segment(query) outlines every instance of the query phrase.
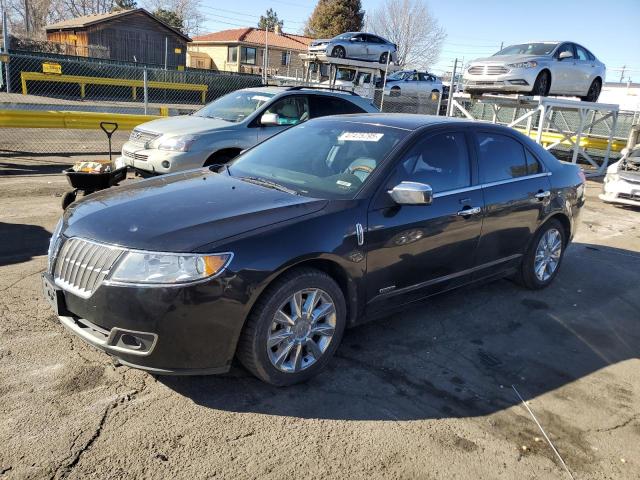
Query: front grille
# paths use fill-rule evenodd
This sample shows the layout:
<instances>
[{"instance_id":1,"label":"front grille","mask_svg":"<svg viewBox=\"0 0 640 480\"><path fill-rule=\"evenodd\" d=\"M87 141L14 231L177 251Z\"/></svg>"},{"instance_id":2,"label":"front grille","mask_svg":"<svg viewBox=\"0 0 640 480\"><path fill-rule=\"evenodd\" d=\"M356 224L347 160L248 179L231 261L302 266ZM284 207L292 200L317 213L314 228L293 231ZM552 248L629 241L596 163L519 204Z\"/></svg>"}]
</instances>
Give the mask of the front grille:
<instances>
[{"instance_id":1,"label":"front grille","mask_svg":"<svg viewBox=\"0 0 640 480\"><path fill-rule=\"evenodd\" d=\"M640 201L640 193L636 194L618 193L618 198L626 199L629 200Z\"/></svg>"},{"instance_id":2,"label":"front grille","mask_svg":"<svg viewBox=\"0 0 640 480\"><path fill-rule=\"evenodd\" d=\"M148 159L148 155L141 154L127 151L123 150L122 152L125 157L140 161L147 161Z\"/></svg>"},{"instance_id":3,"label":"front grille","mask_svg":"<svg viewBox=\"0 0 640 480\"><path fill-rule=\"evenodd\" d=\"M119 248L96 243L77 238L72 238L63 243L55 262L54 275L55 283L62 288L83 298L88 298L100 285L124 250Z\"/></svg>"},{"instance_id":4,"label":"front grille","mask_svg":"<svg viewBox=\"0 0 640 480\"><path fill-rule=\"evenodd\" d=\"M475 65L468 68L468 73L475 75L499 75L504 74L509 72L509 69L503 66L495 65Z\"/></svg>"},{"instance_id":5,"label":"front grille","mask_svg":"<svg viewBox=\"0 0 640 480\"><path fill-rule=\"evenodd\" d=\"M148 143L158 138L161 134L152 133L137 129L134 129L130 135L129 141L134 144L144 146Z\"/></svg>"},{"instance_id":6,"label":"front grille","mask_svg":"<svg viewBox=\"0 0 640 480\"><path fill-rule=\"evenodd\" d=\"M486 74L489 75L499 75L507 73L509 70L506 68L502 66L497 66L490 65L486 66Z\"/></svg>"}]
</instances>

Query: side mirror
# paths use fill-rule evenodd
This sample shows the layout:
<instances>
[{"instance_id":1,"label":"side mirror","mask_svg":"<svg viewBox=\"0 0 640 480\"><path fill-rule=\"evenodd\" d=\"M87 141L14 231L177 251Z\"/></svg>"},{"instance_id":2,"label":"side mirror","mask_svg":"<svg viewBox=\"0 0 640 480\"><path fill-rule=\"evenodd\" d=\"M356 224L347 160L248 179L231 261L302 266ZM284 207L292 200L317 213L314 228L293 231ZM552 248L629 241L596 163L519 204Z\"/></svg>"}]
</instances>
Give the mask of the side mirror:
<instances>
[{"instance_id":1,"label":"side mirror","mask_svg":"<svg viewBox=\"0 0 640 480\"><path fill-rule=\"evenodd\" d=\"M559 60L565 60L563 59L573 58L573 54L569 51L564 51L560 53L558 57Z\"/></svg>"},{"instance_id":2,"label":"side mirror","mask_svg":"<svg viewBox=\"0 0 640 480\"><path fill-rule=\"evenodd\" d=\"M272 113L267 113L263 114L260 120L260 124L263 126L278 126L279 124L279 118L278 114Z\"/></svg>"},{"instance_id":3,"label":"side mirror","mask_svg":"<svg viewBox=\"0 0 640 480\"><path fill-rule=\"evenodd\" d=\"M433 193L430 185L414 182L409 182L403 181L388 192L392 199L399 205L431 205L433 198Z\"/></svg>"}]
</instances>

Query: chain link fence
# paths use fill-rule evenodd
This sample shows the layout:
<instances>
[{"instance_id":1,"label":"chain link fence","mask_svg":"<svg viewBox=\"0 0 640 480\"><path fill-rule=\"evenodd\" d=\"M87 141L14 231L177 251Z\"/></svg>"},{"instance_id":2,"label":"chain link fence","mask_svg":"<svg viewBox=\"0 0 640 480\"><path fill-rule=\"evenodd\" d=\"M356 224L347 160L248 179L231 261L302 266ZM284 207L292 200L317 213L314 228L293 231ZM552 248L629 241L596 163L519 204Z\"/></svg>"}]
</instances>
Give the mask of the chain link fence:
<instances>
[{"instance_id":1,"label":"chain link fence","mask_svg":"<svg viewBox=\"0 0 640 480\"><path fill-rule=\"evenodd\" d=\"M262 85L260 76L194 69L171 70L92 58L29 52L10 53L9 63L2 63L2 86L0 96L0 111L63 111L134 115L167 116L191 113L214 99L238 89ZM99 130L84 130L48 128L10 128L0 128L0 156L31 153L38 154L68 155L87 153L107 153L106 136ZM118 151L130 133L121 128L113 137L113 150Z\"/></svg>"}]
</instances>

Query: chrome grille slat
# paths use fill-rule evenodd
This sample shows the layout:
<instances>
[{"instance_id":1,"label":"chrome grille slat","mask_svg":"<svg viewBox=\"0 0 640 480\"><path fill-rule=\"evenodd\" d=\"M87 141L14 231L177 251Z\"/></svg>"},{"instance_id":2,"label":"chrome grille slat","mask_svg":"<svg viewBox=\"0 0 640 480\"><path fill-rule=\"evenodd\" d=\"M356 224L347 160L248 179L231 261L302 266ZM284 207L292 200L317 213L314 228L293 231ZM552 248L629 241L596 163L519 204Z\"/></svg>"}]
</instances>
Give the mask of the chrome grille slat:
<instances>
[{"instance_id":1,"label":"chrome grille slat","mask_svg":"<svg viewBox=\"0 0 640 480\"><path fill-rule=\"evenodd\" d=\"M56 259L54 270L54 277L56 284L62 288L83 298L88 298L101 284L117 260L124 251L123 249L74 237L64 242Z\"/></svg>"},{"instance_id":2,"label":"chrome grille slat","mask_svg":"<svg viewBox=\"0 0 640 480\"><path fill-rule=\"evenodd\" d=\"M468 69L468 73L474 75L499 75L504 74L509 72L509 69L503 66L499 65L473 65Z\"/></svg>"}]
</instances>

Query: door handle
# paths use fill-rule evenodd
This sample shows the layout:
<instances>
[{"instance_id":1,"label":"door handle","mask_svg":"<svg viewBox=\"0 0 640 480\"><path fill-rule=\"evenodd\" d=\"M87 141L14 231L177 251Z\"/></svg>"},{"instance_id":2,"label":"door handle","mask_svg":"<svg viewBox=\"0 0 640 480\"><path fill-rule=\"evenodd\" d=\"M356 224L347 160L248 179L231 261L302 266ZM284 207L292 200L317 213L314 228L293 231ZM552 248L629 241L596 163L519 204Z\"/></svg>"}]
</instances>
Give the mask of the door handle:
<instances>
[{"instance_id":1,"label":"door handle","mask_svg":"<svg viewBox=\"0 0 640 480\"><path fill-rule=\"evenodd\" d=\"M539 191L539 192L535 194L535 198L539 200L542 200L549 197L551 194L551 192L547 190L548 191Z\"/></svg>"},{"instance_id":2,"label":"door handle","mask_svg":"<svg viewBox=\"0 0 640 480\"><path fill-rule=\"evenodd\" d=\"M459 216L468 216L477 214L481 212L481 208L479 207L470 207L461 210L457 212L458 217Z\"/></svg>"}]
</instances>

